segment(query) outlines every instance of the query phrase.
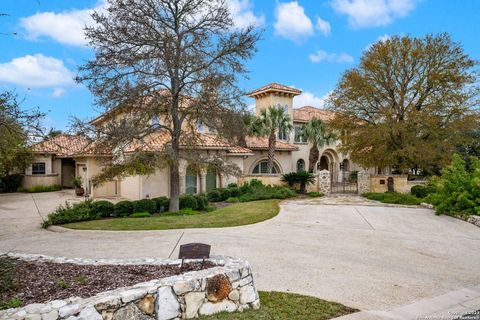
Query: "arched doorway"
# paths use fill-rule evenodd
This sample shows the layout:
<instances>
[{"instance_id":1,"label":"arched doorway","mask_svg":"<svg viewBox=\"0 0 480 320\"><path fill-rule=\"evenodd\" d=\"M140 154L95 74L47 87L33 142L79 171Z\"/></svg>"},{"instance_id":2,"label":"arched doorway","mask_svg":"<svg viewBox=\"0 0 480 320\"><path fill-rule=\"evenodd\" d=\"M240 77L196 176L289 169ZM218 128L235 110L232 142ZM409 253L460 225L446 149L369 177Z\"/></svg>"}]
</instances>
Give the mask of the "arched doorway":
<instances>
[{"instance_id":1,"label":"arched doorway","mask_svg":"<svg viewBox=\"0 0 480 320\"><path fill-rule=\"evenodd\" d=\"M305 161L302 159L298 159L297 162L296 166L296 170L297 172L304 171L305 169Z\"/></svg>"},{"instance_id":2,"label":"arched doorway","mask_svg":"<svg viewBox=\"0 0 480 320\"><path fill-rule=\"evenodd\" d=\"M342 171L344 171L349 172L350 170L350 163L348 159L344 159L342 162L341 167Z\"/></svg>"},{"instance_id":3,"label":"arched doorway","mask_svg":"<svg viewBox=\"0 0 480 320\"><path fill-rule=\"evenodd\" d=\"M188 194L196 194L197 192L197 170L191 165L190 164L187 168L185 178L185 193Z\"/></svg>"},{"instance_id":4,"label":"arched doorway","mask_svg":"<svg viewBox=\"0 0 480 320\"><path fill-rule=\"evenodd\" d=\"M323 155L323 157L322 155L318 164L318 169L319 171L324 170L329 170L329 160L327 156Z\"/></svg>"}]
</instances>

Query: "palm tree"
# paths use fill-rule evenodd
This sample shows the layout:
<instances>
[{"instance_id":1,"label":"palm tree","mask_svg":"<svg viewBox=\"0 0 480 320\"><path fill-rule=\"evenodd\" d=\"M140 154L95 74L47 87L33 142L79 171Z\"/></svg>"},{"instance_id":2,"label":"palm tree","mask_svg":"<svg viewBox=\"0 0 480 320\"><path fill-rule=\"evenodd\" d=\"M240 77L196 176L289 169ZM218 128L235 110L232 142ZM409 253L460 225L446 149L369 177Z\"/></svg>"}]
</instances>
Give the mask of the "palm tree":
<instances>
[{"instance_id":1,"label":"palm tree","mask_svg":"<svg viewBox=\"0 0 480 320\"><path fill-rule=\"evenodd\" d=\"M268 137L268 153L267 172L272 173L277 136L277 132L289 132L293 127L291 118L284 109L272 106L269 107L260 111L260 115L251 122L249 129L250 134L260 137Z\"/></svg>"},{"instance_id":2,"label":"palm tree","mask_svg":"<svg viewBox=\"0 0 480 320\"><path fill-rule=\"evenodd\" d=\"M303 133L308 142L312 143L309 156L309 172L313 172L315 164L319 161L319 148L329 144L336 139L336 135L333 132L329 131L325 123L321 119L313 118L303 126Z\"/></svg>"}]
</instances>

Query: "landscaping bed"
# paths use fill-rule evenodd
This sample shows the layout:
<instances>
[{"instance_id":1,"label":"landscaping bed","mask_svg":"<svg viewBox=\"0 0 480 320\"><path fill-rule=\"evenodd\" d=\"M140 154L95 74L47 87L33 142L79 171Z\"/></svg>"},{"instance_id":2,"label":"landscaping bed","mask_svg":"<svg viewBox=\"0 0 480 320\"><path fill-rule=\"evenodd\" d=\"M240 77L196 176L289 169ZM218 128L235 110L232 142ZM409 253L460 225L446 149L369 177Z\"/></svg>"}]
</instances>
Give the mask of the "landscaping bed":
<instances>
[{"instance_id":1,"label":"landscaping bed","mask_svg":"<svg viewBox=\"0 0 480 320\"><path fill-rule=\"evenodd\" d=\"M131 217L106 219L87 221L65 224L64 227L75 229L106 230L160 230L171 229L194 228L204 228L223 227L238 226L256 223L272 218L278 214L280 200L273 199L267 200L238 203L223 207L207 213L197 213L191 210L181 211L174 213L163 213L142 218L135 218Z\"/></svg>"},{"instance_id":2,"label":"landscaping bed","mask_svg":"<svg viewBox=\"0 0 480 320\"><path fill-rule=\"evenodd\" d=\"M101 292L132 285L154 279L158 279L180 274L190 271L206 269L215 265L207 260L204 264L197 262L185 263L182 269L177 265L84 265L69 263L63 263L28 261L9 257L0 256L0 310L12 307L17 307L33 303L42 303L53 300L64 299L74 296L86 298Z\"/></svg>"}]
</instances>

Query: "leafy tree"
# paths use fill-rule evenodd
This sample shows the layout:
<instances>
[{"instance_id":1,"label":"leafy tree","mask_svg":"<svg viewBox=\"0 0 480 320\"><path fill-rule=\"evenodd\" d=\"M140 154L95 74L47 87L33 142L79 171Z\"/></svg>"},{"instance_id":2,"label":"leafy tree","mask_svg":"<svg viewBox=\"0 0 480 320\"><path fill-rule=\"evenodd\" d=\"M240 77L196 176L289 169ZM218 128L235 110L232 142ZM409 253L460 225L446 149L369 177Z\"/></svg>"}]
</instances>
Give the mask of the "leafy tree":
<instances>
[{"instance_id":1,"label":"leafy tree","mask_svg":"<svg viewBox=\"0 0 480 320\"><path fill-rule=\"evenodd\" d=\"M253 135L260 137L268 137L268 153L267 172L272 174L277 137L278 132L284 132L288 133L293 127L291 118L285 110L274 106L261 110L260 115L251 122L249 130Z\"/></svg>"},{"instance_id":2,"label":"leafy tree","mask_svg":"<svg viewBox=\"0 0 480 320\"><path fill-rule=\"evenodd\" d=\"M300 187L300 192L301 194L305 194L306 190L306 186L314 183L315 182L315 178L313 174L309 172L303 170L298 172L297 173L297 182L299 183Z\"/></svg>"},{"instance_id":3,"label":"leafy tree","mask_svg":"<svg viewBox=\"0 0 480 320\"><path fill-rule=\"evenodd\" d=\"M25 110L21 108L17 95L13 92L5 91L0 94L0 180L12 173L24 170L31 163L32 155L28 147L29 143L42 136L40 121L45 115L36 109L29 110Z\"/></svg>"},{"instance_id":4,"label":"leafy tree","mask_svg":"<svg viewBox=\"0 0 480 320\"><path fill-rule=\"evenodd\" d=\"M448 163L457 146L469 138L465 135L475 127L479 112L475 108L475 101L478 96L477 77L475 71L476 62L466 54L459 43L453 42L447 33L420 38L395 36L385 41L379 41L365 52L358 66L345 72L329 101L331 109L339 113L332 122L333 127L347 134L343 138L342 151L350 153L351 159L365 167L377 166L382 167L391 166L401 171L415 167L428 171Z\"/></svg>"},{"instance_id":5,"label":"leafy tree","mask_svg":"<svg viewBox=\"0 0 480 320\"><path fill-rule=\"evenodd\" d=\"M312 145L309 155L309 172L313 172L315 164L318 162L320 156L319 153L319 148L329 144L336 139L336 135L327 128L327 126L321 119L313 118L303 126L303 133L306 138Z\"/></svg>"},{"instance_id":6,"label":"leafy tree","mask_svg":"<svg viewBox=\"0 0 480 320\"><path fill-rule=\"evenodd\" d=\"M241 98L243 94L236 85L238 77L246 74L245 61L252 57L259 34L252 26L240 29L235 27L226 0L107 0L107 12L93 14L94 25L85 29L96 57L80 68L79 81L86 83L100 105L110 112L105 115L106 124L99 128L92 128L85 124L80 128L87 134L96 133L101 137L96 146L115 150L124 165L128 174L151 173L157 168L168 164L170 172L170 211L177 211L179 207L179 162L180 158L199 159L194 155L189 157L187 151L180 151L181 144L189 144L193 147L198 138L195 132L195 123L200 120L207 125L216 128L219 134L224 134L235 115L234 110L243 105ZM165 151L161 154L136 155L125 157L123 151L132 141L143 142L149 135L159 130L166 132L170 138ZM130 115L122 121L116 121L117 111ZM117 175L122 175L121 164L117 161L114 170ZM152 118L158 116L162 119L154 124ZM138 172L134 164L141 164ZM112 177L104 172L103 177ZM139 157L145 161L138 162Z\"/></svg>"}]
</instances>

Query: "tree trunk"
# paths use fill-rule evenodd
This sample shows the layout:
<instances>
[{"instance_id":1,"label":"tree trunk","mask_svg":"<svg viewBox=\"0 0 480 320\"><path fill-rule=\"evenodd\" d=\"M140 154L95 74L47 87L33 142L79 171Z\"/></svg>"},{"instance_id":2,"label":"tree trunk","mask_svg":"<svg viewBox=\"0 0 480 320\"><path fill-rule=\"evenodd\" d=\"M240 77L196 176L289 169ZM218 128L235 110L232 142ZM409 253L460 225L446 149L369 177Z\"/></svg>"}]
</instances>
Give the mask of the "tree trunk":
<instances>
[{"instance_id":1,"label":"tree trunk","mask_svg":"<svg viewBox=\"0 0 480 320\"><path fill-rule=\"evenodd\" d=\"M317 162L319 158L319 151L317 146L315 145L314 144L310 150L309 159L309 172L312 173L314 172L314 167Z\"/></svg>"},{"instance_id":2,"label":"tree trunk","mask_svg":"<svg viewBox=\"0 0 480 320\"><path fill-rule=\"evenodd\" d=\"M170 166L170 197L169 210L170 212L174 212L179 210L179 202L180 188L180 184L179 165L177 161L173 161L171 165Z\"/></svg>"},{"instance_id":3,"label":"tree trunk","mask_svg":"<svg viewBox=\"0 0 480 320\"><path fill-rule=\"evenodd\" d=\"M267 170L268 173L271 174L273 169L274 159L274 155L276 144L276 138L275 133L271 133L269 137L268 155Z\"/></svg>"}]
</instances>

